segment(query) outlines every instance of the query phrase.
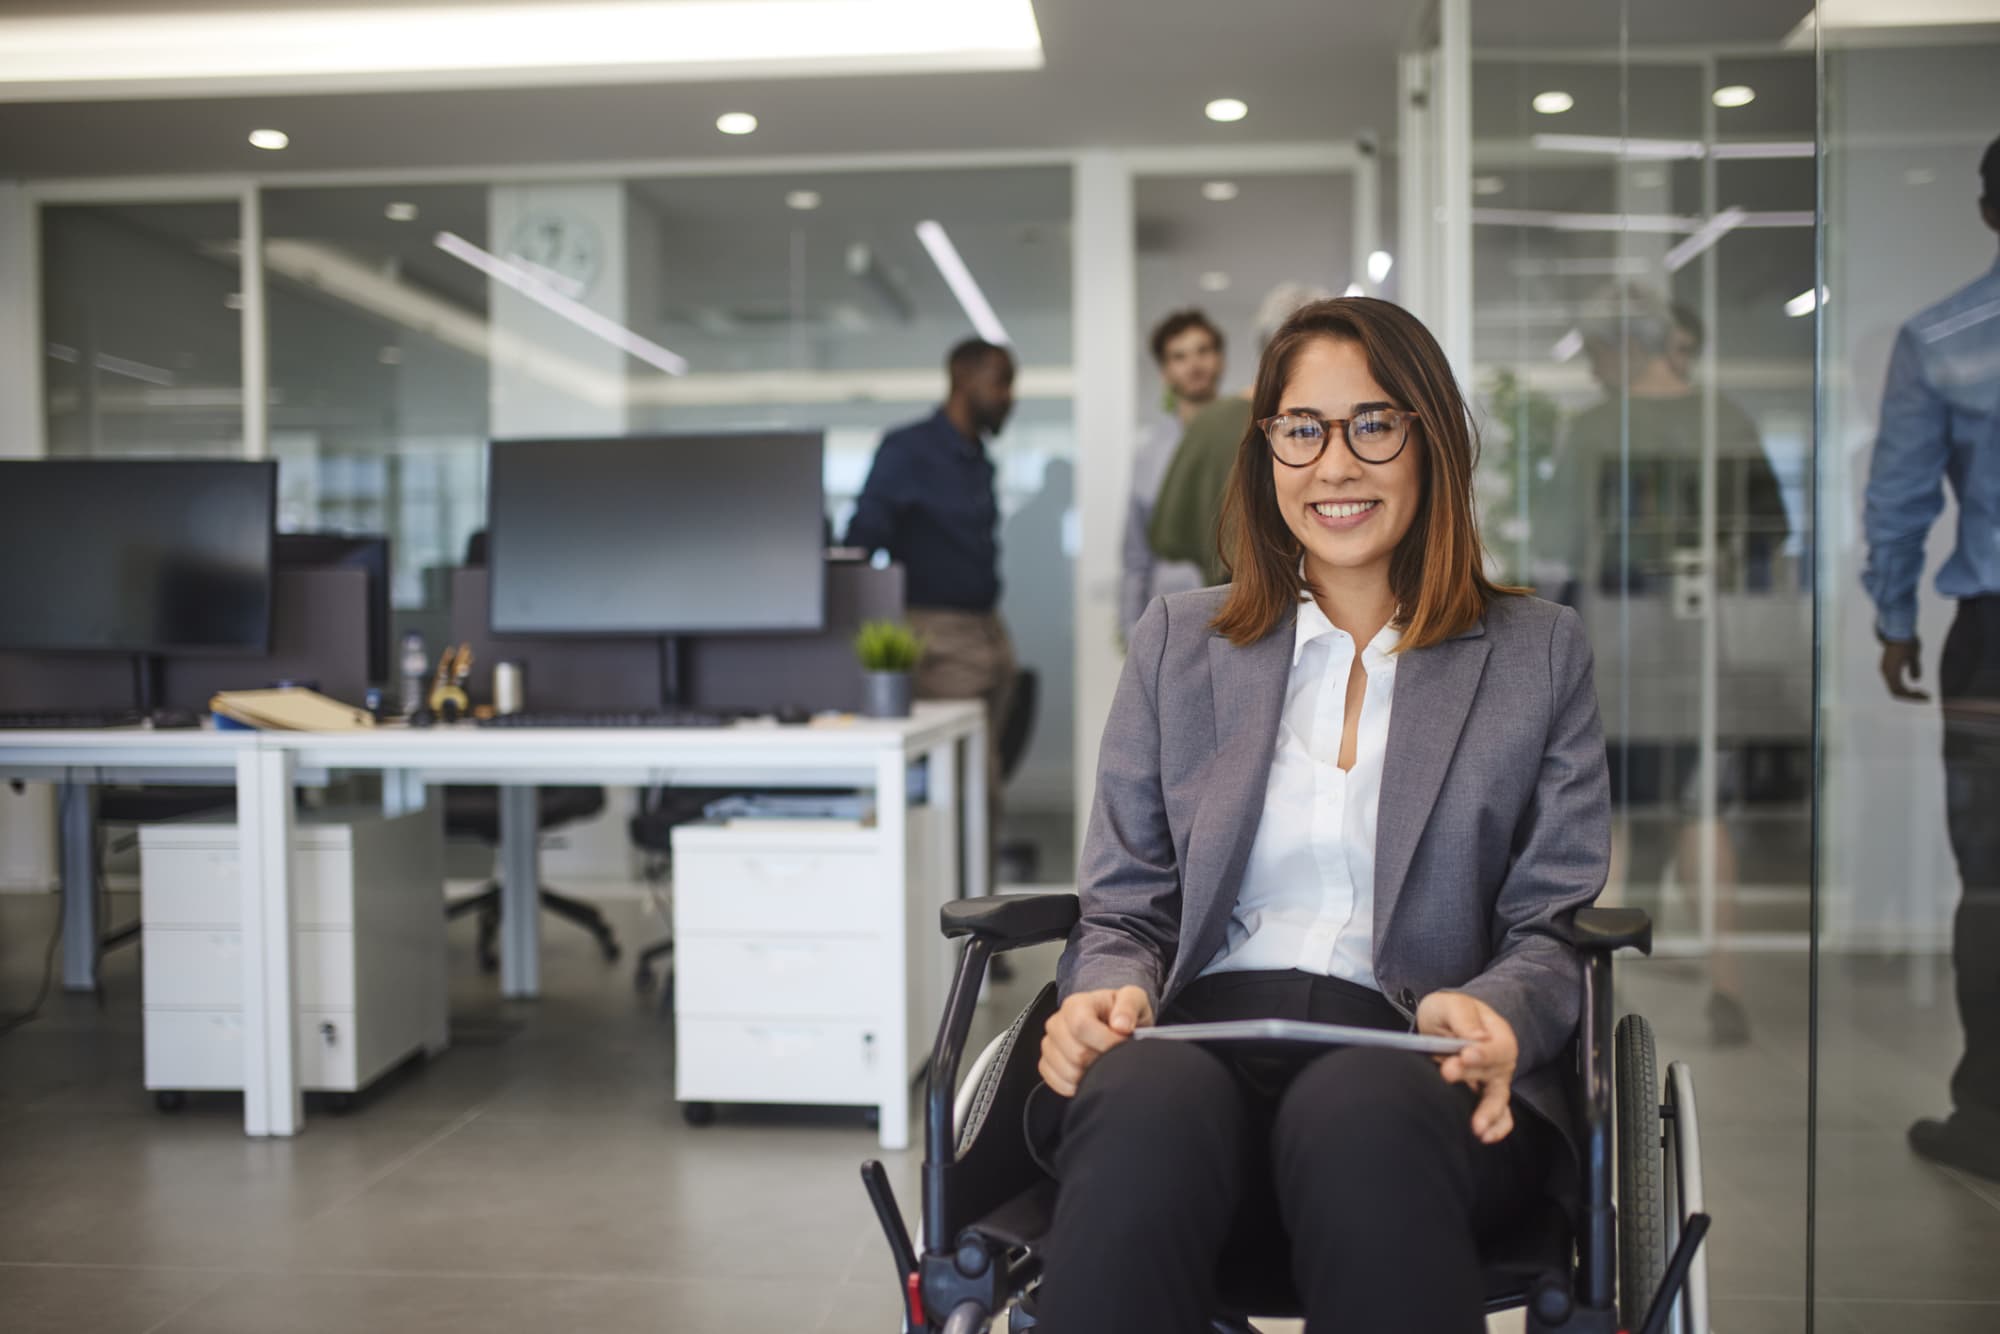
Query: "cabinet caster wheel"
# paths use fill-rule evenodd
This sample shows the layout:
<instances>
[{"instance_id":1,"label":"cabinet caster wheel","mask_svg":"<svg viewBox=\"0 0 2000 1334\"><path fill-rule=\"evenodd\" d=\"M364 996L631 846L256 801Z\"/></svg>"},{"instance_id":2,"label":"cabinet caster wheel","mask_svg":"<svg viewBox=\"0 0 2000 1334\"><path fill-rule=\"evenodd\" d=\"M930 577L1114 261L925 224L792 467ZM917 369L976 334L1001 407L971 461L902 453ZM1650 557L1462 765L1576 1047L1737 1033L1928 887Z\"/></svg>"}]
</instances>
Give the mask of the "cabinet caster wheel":
<instances>
[{"instance_id":1,"label":"cabinet caster wheel","mask_svg":"<svg viewBox=\"0 0 2000 1334\"><path fill-rule=\"evenodd\" d=\"M354 1111L357 1101L356 1095L350 1092L333 1092L326 1095L326 1108L333 1115L346 1115Z\"/></svg>"},{"instance_id":2,"label":"cabinet caster wheel","mask_svg":"<svg viewBox=\"0 0 2000 1334\"><path fill-rule=\"evenodd\" d=\"M871 1129L880 1129L880 1108L868 1108L864 1114L865 1124Z\"/></svg>"},{"instance_id":3,"label":"cabinet caster wheel","mask_svg":"<svg viewBox=\"0 0 2000 1334\"><path fill-rule=\"evenodd\" d=\"M691 1102L682 1104L681 1112L684 1120L689 1126L704 1127L712 1124L716 1118L716 1109L714 1103L704 1102Z\"/></svg>"},{"instance_id":4,"label":"cabinet caster wheel","mask_svg":"<svg viewBox=\"0 0 2000 1334\"><path fill-rule=\"evenodd\" d=\"M178 1090L163 1090L155 1093L154 1100L157 1110L163 1113L177 1113L186 1106L186 1093Z\"/></svg>"}]
</instances>

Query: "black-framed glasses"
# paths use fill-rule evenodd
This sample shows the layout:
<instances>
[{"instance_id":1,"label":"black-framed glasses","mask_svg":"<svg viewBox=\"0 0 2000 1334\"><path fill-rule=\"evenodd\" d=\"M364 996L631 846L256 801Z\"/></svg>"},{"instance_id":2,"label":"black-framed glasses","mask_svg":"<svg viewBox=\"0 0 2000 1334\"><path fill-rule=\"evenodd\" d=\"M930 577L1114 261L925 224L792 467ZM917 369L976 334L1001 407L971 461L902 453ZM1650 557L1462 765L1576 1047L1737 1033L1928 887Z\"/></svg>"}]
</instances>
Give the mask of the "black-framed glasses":
<instances>
[{"instance_id":1,"label":"black-framed glasses","mask_svg":"<svg viewBox=\"0 0 2000 1334\"><path fill-rule=\"evenodd\" d=\"M1408 443L1410 424L1420 418L1416 412L1391 409L1371 409L1348 419L1330 418L1307 412L1286 413L1260 420L1254 424L1265 436L1277 461L1293 468L1309 467L1321 458L1334 432L1341 432L1352 455L1363 463L1386 464L1397 458Z\"/></svg>"}]
</instances>

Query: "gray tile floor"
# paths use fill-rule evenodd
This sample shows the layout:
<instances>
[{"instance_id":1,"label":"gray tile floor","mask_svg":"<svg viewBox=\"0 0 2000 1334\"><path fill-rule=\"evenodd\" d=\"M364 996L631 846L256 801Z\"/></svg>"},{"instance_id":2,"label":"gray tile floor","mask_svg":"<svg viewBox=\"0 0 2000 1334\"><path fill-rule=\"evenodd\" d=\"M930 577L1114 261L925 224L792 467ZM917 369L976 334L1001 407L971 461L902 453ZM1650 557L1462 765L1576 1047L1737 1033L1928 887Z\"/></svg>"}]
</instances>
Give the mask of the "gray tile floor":
<instances>
[{"instance_id":1,"label":"gray tile floor","mask_svg":"<svg viewBox=\"0 0 2000 1334\"><path fill-rule=\"evenodd\" d=\"M157 1113L141 1087L137 958L128 949L109 961L103 1001L55 993L39 1021L0 1039L0 1329L12 1334L200 1334L344 1331L778 1331L884 1334L898 1319L890 1265L855 1176L875 1139L859 1112L741 1111L704 1130L686 1128L671 1101L670 1024L568 926L546 921L546 998L508 1005L473 964L469 923L453 927L451 960L455 1047L441 1059L399 1075L346 1116L315 1114L295 1141L244 1139L237 1098L204 1097L176 1116ZM1909 1157L1901 1136L1910 1117L1938 1110L1956 1039L1947 978L1935 962L1829 960L1824 976L1816 1329L1844 1334L1959 1334L2000 1328L2000 1188L1929 1167ZM1718 1220L1710 1252L1716 1328L1726 1334L1805 1330L1807 967L1803 954L1747 960L1754 1034L1748 1047L1711 1049L1703 1016L1706 985L1695 964L1662 961L1624 969L1624 1003L1653 1017L1665 1057L1691 1060L1701 1086L1710 1201ZM0 897L0 1009L15 1009L33 989L55 906L52 899ZM995 1028L1054 967L1044 949L989 1003L983 1024ZM628 946L652 938L659 927L630 901L612 907ZM898 1191L913 1201L917 1154L887 1157Z\"/></svg>"}]
</instances>

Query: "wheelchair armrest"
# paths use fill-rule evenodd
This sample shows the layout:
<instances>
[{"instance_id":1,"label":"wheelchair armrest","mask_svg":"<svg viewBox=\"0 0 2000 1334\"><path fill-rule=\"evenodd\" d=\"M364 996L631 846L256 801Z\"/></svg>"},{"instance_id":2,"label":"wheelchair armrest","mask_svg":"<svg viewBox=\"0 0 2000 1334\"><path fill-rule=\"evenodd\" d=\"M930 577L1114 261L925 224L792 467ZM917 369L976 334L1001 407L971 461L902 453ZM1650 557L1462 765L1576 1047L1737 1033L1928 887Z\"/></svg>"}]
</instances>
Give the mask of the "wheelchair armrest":
<instances>
[{"instance_id":1,"label":"wheelchair armrest","mask_svg":"<svg viewBox=\"0 0 2000 1334\"><path fill-rule=\"evenodd\" d=\"M944 905L941 914L942 933L948 939L972 935L984 940L995 953L1066 938L1080 917L1080 903L1074 893L992 895L958 900Z\"/></svg>"},{"instance_id":2,"label":"wheelchair armrest","mask_svg":"<svg viewBox=\"0 0 2000 1334\"><path fill-rule=\"evenodd\" d=\"M1578 949L1613 953L1622 948L1632 947L1649 956L1652 948L1652 922L1645 910L1634 908L1582 908L1574 913L1570 930L1571 941Z\"/></svg>"}]
</instances>

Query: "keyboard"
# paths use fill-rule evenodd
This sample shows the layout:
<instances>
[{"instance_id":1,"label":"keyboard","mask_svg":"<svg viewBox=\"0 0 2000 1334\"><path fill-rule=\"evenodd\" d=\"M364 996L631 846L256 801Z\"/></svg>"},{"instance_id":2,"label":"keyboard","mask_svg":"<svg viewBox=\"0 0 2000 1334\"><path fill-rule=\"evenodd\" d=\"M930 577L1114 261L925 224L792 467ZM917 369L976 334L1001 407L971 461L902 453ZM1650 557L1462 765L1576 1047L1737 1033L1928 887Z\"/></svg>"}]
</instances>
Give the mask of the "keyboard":
<instances>
[{"instance_id":1,"label":"keyboard","mask_svg":"<svg viewBox=\"0 0 2000 1334\"><path fill-rule=\"evenodd\" d=\"M187 711L163 710L148 715L132 709L92 711L0 712L0 730L74 730L131 727L148 723L159 730L200 727L201 715Z\"/></svg>"},{"instance_id":2,"label":"keyboard","mask_svg":"<svg viewBox=\"0 0 2000 1334\"><path fill-rule=\"evenodd\" d=\"M731 719L719 714L690 710L652 712L567 712L525 711L478 720L477 726L492 728L606 728L629 729L660 728L715 728L729 725Z\"/></svg>"}]
</instances>

